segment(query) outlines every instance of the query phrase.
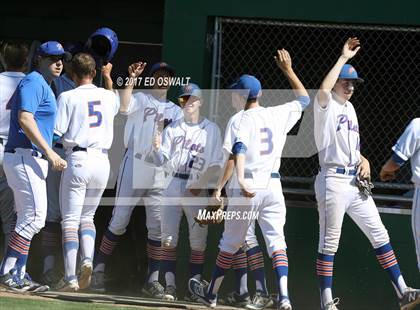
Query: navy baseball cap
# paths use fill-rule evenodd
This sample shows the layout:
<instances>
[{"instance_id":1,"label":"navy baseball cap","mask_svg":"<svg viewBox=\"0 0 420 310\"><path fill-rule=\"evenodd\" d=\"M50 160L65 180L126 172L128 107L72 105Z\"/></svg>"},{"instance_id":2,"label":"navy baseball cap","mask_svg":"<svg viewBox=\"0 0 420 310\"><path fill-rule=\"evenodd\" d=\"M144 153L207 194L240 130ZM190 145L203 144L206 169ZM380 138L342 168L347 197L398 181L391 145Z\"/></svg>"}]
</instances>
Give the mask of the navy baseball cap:
<instances>
[{"instance_id":1,"label":"navy baseball cap","mask_svg":"<svg viewBox=\"0 0 420 310\"><path fill-rule=\"evenodd\" d=\"M241 90L249 90L248 99L248 100L252 99L256 99L262 95L261 83L258 79L251 75L246 74L241 76L238 80L229 87L230 89Z\"/></svg>"},{"instance_id":2,"label":"navy baseball cap","mask_svg":"<svg viewBox=\"0 0 420 310\"><path fill-rule=\"evenodd\" d=\"M180 98L186 96L192 96L197 97L201 99L202 97L202 93L200 87L196 84L194 83L190 83L181 87L181 94L177 97Z\"/></svg>"},{"instance_id":3,"label":"navy baseball cap","mask_svg":"<svg viewBox=\"0 0 420 310\"><path fill-rule=\"evenodd\" d=\"M175 75L175 71L173 67L168 64L164 62L160 62L152 65L149 72L149 76L153 76L154 73L159 70L164 70L168 71L173 77Z\"/></svg>"},{"instance_id":4,"label":"navy baseball cap","mask_svg":"<svg viewBox=\"0 0 420 310\"><path fill-rule=\"evenodd\" d=\"M63 47L59 42L55 41L47 41L39 46L37 51L37 55L44 56L62 56L64 60L66 60L71 57L70 53L66 52Z\"/></svg>"},{"instance_id":5,"label":"navy baseball cap","mask_svg":"<svg viewBox=\"0 0 420 310\"><path fill-rule=\"evenodd\" d=\"M343 79L355 80L358 82L364 82L364 80L360 78L359 77L357 72L353 66L349 64L345 64L342 68L338 77L338 78Z\"/></svg>"}]
</instances>

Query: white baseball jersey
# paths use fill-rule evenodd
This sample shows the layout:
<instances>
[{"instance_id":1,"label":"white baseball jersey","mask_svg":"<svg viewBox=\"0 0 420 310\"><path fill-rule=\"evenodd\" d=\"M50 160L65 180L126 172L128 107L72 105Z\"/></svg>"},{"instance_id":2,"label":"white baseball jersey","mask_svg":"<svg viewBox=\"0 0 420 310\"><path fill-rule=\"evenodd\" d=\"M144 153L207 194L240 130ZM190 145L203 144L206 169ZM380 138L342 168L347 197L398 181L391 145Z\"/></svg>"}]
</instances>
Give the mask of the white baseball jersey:
<instances>
[{"instance_id":1,"label":"white baseball jersey","mask_svg":"<svg viewBox=\"0 0 420 310\"><path fill-rule=\"evenodd\" d=\"M146 154L150 153L152 149L152 137L155 135L156 131L161 131L170 123L183 117L183 113L180 107L169 101L162 101L156 98L151 94L147 94L142 92L138 92L131 96L131 99L128 112L125 113L128 117L125 128L124 138L125 148L134 149L135 153Z\"/></svg>"},{"instance_id":2,"label":"white baseball jersey","mask_svg":"<svg viewBox=\"0 0 420 310\"><path fill-rule=\"evenodd\" d=\"M319 105L317 97L315 98L314 111L314 132L316 145L319 153L319 165L322 167L332 166L349 167L356 166L360 161L360 141L358 119L353 105L348 101L342 104L336 100L330 92L327 106L323 108Z\"/></svg>"},{"instance_id":3,"label":"white baseball jersey","mask_svg":"<svg viewBox=\"0 0 420 310\"><path fill-rule=\"evenodd\" d=\"M172 123L164 130L162 138L162 145L161 150L163 155L167 161L166 168L170 171L185 174L193 174L192 180L198 180L203 173L210 167L215 166L223 166L223 157L220 130L216 124L204 118L197 124L188 124L182 119Z\"/></svg>"},{"instance_id":4,"label":"white baseball jersey","mask_svg":"<svg viewBox=\"0 0 420 310\"><path fill-rule=\"evenodd\" d=\"M26 74L19 72L15 72L8 71L0 73L0 138L7 139L8 137L10 122L10 107L7 106L18 85L22 79Z\"/></svg>"},{"instance_id":5,"label":"white baseball jersey","mask_svg":"<svg viewBox=\"0 0 420 310\"><path fill-rule=\"evenodd\" d=\"M235 114L230 118L226 127L223 145L223 149L228 155L232 154L232 148L235 141L235 138L238 131L243 116L244 110L241 110Z\"/></svg>"},{"instance_id":6,"label":"white baseball jersey","mask_svg":"<svg viewBox=\"0 0 420 310\"><path fill-rule=\"evenodd\" d=\"M111 147L113 136L113 128L114 116L118 113L119 107L119 101L115 93L111 91L99 88L92 84L80 86L72 90L62 93L58 99L58 109L55 128L55 133L61 136L63 144L66 149L78 146L85 148L108 149Z\"/></svg>"},{"instance_id":7,"label":"white baseball jersey","mask_svg":"<svg viewBox=\"0 0 420 310\"><path fill-rule=\"evenodd\" d=\"M281 156L288 133L301 117L302 111L302 106L300 102L296 100L278 106L265 108L263 107L257 107L245 111L239 125L239 129L236 135L235 142L242 142L247 148L245 155L245 173L252 173L255 185L266 185L271 177L271 172L279 172Z\"/></svg>"},{"instance_id":8,"label":"white baseball jersey","mask_svg":"<svg viewBox=\"0 0 420 310\"><path fill-rule=\"evenodd\" d=\"M414 118L410 123L402 135L398 140L396 144L391 149L402 159L406 161L410 159L411 163L412 175L412 182L416 184L416 185L420 185L420 118Z\"/></svg>"}]
</instances>

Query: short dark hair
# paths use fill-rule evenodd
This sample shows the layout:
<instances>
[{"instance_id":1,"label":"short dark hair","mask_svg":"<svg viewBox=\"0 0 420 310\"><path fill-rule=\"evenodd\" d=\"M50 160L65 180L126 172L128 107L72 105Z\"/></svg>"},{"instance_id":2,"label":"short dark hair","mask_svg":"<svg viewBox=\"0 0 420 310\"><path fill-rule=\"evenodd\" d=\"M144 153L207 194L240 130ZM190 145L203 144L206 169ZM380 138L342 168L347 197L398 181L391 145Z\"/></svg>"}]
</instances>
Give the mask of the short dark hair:
<instances>
[{"instance_id":1,"label":"short dark hair","mask_svg":"<svg viewBox=\"0 0 420 310\"><path fill-rule=\"evenodd\" d=\"M96 64L94 58L90 55L86 53L77 53L72 59L71 65L73 74L77 76L80 80L86 77L94 77L96 70Z\"/></svg>"},{"instance_id":2,"label":"short dark hair","mask_svg":"<svg viewBox=\"0 0 420 310\"><path fill-rule=\"evenodd\" d=\"M29 51L28 44L22 41L12 40L13 41L8 41L3 44L1 51L5 63L7 68L5 69L18 69L22 68L27 64Z\"/></svg>"}]
</instances>

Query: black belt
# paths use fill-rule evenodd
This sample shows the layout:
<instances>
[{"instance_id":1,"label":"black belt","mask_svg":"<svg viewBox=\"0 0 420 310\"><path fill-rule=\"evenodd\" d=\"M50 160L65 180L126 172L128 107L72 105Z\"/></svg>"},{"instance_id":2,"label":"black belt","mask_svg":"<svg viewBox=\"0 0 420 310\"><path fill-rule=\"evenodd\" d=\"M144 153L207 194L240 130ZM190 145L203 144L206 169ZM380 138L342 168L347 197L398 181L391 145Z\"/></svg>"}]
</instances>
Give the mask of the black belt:
<instances>
[{"instance_id":1,"label":"black belt","mask_svg":"<svg viewBox=\"0 0 420 310\"><path fill-rule=\"evenodd\" d=\"M59 149L63 149L64 148L63 144L59 143L56 143L54 146Z\"/></svg>"},{"instance_id":2,"label":"black belt","mask_svg":"<svg viewBox=\"0 0 420 310\"><path fill-rule=\"evenodd\" d=\"M76 146L72 148L72 151L75 152L80 151L87 152L87 148L79 147L80 146Z\"/></svg>"},{"instance_id":3,"label":"black belt","mask_svg":"<svg viewBox=\"0 0 420 310\"><path fill-rule=\"evenodd\" d=\"M45 160L47 160L47 159L46 155L42 154L42 153L35 150L32 150L31 155L34 157L41 158ZM3 152L8 153L16 153L16 150L14 149L7 149Z\"/></svg>"},{"instance_id":4,"label":"black belt","mask_svg":"<svg viewBox=\"0 0 420 310\"><path fill-rule=\"evenodd\" d=\"M189 179L190 175L188 174L178 173L174 173L173 176L181 179L185 179L185 180Z\"/></svg>"},{"instance_id":5,"label":"black belt","mask_svg":"<svg viewBox=\"0 0 420 310\"><path fill-rule=\"evenodd\" d=\"M253 176L251 172L245 172L244 177L244 178L249 179L253 179ZM271 178L280 178L280 174L275 172L273 172L270 174Z\"/></svg>"}]
</instances>

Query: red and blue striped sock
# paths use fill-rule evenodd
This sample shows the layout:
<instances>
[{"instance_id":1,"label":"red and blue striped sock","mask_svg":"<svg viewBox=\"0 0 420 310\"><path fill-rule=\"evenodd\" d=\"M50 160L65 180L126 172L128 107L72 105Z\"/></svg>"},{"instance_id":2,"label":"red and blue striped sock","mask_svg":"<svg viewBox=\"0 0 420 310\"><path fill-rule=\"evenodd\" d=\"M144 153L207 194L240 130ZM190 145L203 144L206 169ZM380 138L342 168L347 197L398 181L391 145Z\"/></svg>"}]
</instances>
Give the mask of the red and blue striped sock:
<instances>
[{"instance_id":1,"label":"red and blue striped sock","mask_svg":"<svg viewBox=\"0 0 420 310\"><path fill-rule=\"evenodd\" d=\"M159 241L148 239L147 244L148 266L148 273L147 282L149 283L160 280L159 279L159 272L161 256L161 242Z\"/></svg>"},{"instance_id":2,"label":"red and blue striped sock","mask_svg":"<svg viewBox=\"0 0 420 310\"><path fill-rule=\"evenodd\" d=\"M279 250L272 253L272 260L273 268L275 271L277 280L278 288L278 301L280 301L284 299L288 299L288 290L287 286L288 274L288 260L286 250Z\"/></svg>"},{"instance_id":3,"label":"red and blue striped sock","mask_svg":"<svg viewBox=\"0 0 420 310\"><path fill-rule=\"evenodd\" d=\"M219 251L216 261L216 265L213 271L212 278L209 285L207 293L210 300L216 299L218 291L225 275L226 271L230 269L232 265L234 254L222 251Z\"/></svg>"},{"instance_id":4,"label":"red and blue striped sock","mask_svg":"<svg viewBox=\"0 0 420 310\"><path fill-rule=\"evenodd\" d=\"M176 265L176 247L172 248L168 247L163 247L161 253L162 254L161 259L160 265L161 271L163 274L165 278L166 284L166 286L172 286L176 287L175 279Z\"/></svg>"},{"instance_id":5,"label":"red and blue striped sock","mask_svg":"<svg viewBox=\"0 0 420 310\"><path fill-rule=\"evenodd\" d=\"M108 229L107 229L104 234L97 254L96 255L94 261L94 271L97 272L104 272L105 270L105 265L108 259L112 254L117 244L120 235L116 235L113 233Z\"/></svg>"},{"instance_id":6,"label":"red and blue striped sock","mask_svg":"<svg viewBox=\"0 0 420 310\"><path fill-rule=\"evenodd\" d=\"M235 252L234 258L232 264L232 266L235 272L235 289L237 294L242 295L248 293L247 280L247 257L245 252L241 249L236 253Z\"/></svg>"},{"instance_id":7,"label":"red and blue striped sock","mask_svg":"<svg viewBox=\"0 0 420 310\"><path fill-rule=\"evenodd\" d=\"M384 270L386 270L389 276L399 298L402 298L402 296L407 287L407 286L401 273L398 262L396 258L392 247L390 243L388 243L376 249L375 248L375 253L379 262Z\"/></svg>"},{"instance_id":8,"label":"red and blue striped sock","mask_svg":"<svg viewBox=\"0 0 420 310\"><path fill-rule=\"evenodd\" d=\"M190 278L195 278L199 280L201 280L204 264L205 260L204 251L192 250L191 249L190 262Z\"/></svg>"},{"instance_id":9,"label":"red and blue striped sock","mask_svg":"<svg viewBox=\"0 0 420 310\"><path fill-rule=\"evenodd\" d=\"M334 255L330 255L318 253L318 257L316 263L316 270L318 278L321 300L321 306L324 307L325 305L333 300L332 295L332 287L333 273Z\"/></svg>"},{"instance_id":10,"label":"red and blue striped sock","mask_svg":"<svg viewBox=\"0 0 420 310\"><path fill-rule=\"evenodd\" d=\"M79 248L79 228L73 227L65 227L65 223L62 227L63 250L65 273L65 279L69 281L76 278L77 255Z\"/></svg>"},{"instance_id":11,"label":"red and blue striped sock","mask_svg":"<svg viewBox=\"0 0 420 310\"><path fill-rule=\"evenodd\" d=\"M256 283L256 291L261 293L268 296L268 291L266 285L266 281L264 269L264 260L262 252L259 246L255 246L246 252L248 261L248 266L252 273L255 279Z\"/></svg>"},{"instance_id":12,"label":"red and blue striped sock","mask_svg":"<svg viewBox=\"0 0 420 310\"><path fill-rule=\"evenodd\" d=\"M25 238L19 235L17 232L13 231L11 235L9 240L8 245L5 256L3 259L2 264L0 270L0 275L3 275L7 273L12 269L16 267L19 270L26 270L26 264L28 256L29 248L30 248L31 240Z\"/></svg>"}]
</instances>

